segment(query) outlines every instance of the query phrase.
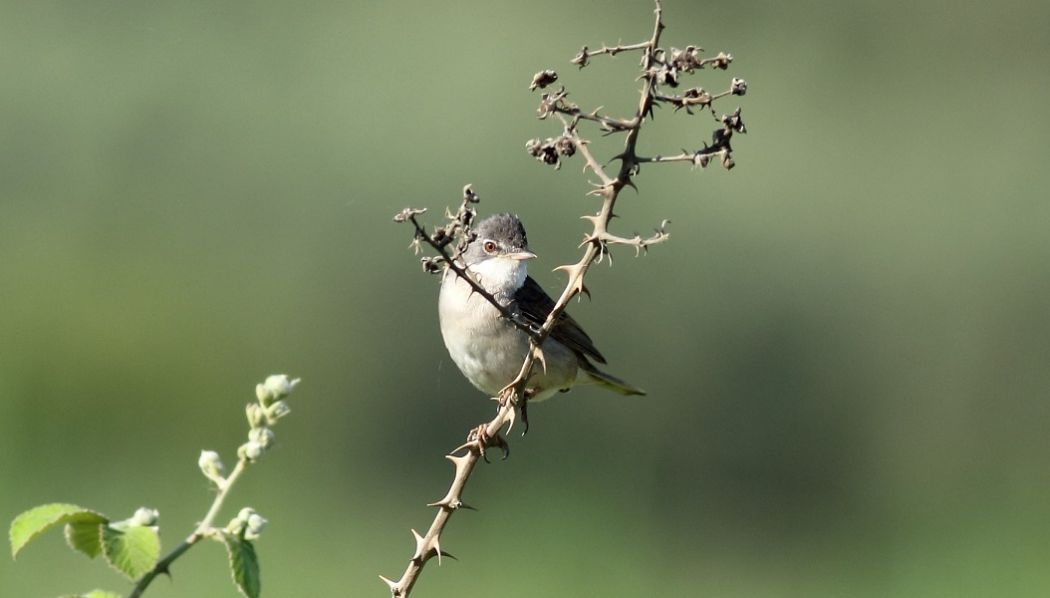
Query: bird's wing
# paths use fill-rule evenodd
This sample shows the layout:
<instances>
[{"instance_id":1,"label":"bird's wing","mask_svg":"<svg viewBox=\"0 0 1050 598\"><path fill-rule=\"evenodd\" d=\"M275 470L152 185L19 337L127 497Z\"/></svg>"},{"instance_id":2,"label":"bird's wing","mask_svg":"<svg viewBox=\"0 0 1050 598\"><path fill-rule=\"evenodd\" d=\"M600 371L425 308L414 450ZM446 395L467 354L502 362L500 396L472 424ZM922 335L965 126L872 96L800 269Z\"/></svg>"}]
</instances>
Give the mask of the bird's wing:
<instances>
[{"instance_id":1,"label":"bird's wing","mask_svg":"<svg viewBox=\"0 0 1050 598\"><path fill-rule=\"evenodd\" d=\"M514 299L519 311L524 318L533 323L538 327L542 325L556 304L539 285L531 277L527 276L523 285L515 294ZM606 363L605 359L594 345L592 340L569 314L562 312L554 326L550 336L575 352L593 359L602 364Z\"/></svg>"}]
</instances>

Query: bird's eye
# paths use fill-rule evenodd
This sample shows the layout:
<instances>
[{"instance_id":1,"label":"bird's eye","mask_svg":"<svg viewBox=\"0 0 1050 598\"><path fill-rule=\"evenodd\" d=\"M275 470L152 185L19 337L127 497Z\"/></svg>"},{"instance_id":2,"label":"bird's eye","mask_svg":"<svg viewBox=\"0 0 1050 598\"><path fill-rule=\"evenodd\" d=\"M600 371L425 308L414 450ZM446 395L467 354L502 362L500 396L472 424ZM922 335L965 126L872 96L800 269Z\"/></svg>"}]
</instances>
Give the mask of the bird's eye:
<instances>
[{"instance_id":1,"label":"bird's eye","mask_svg":"<svg viewBox=\"0 0 1050 598\"><path fill-rule=\"evenodd\" d=\"M497 245L494 241L490 240L486 240L483 244L483 249L486 253L490 254L494 254L497 249Z\"/></svg>"}]
</instances>

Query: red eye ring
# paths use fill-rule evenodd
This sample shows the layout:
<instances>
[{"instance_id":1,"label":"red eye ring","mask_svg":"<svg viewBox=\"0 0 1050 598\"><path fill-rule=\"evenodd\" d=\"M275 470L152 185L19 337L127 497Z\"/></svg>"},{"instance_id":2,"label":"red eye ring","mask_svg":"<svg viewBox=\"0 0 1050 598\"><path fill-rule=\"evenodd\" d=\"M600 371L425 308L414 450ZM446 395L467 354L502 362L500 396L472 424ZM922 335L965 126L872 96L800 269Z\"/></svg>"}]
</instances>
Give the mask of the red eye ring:
<instances>
[{"instance_id":1,"label":"red eye ring","mask_svg":"<svg viewBox=\"0 0 1050 598\"><path fill-rule=\"evenodd\" d=\"M497 249L497 245L494 241L490 240L486 240L483 244L483 249L486 253L490 254L494 254Z\"/></svg>"}]
</instances>

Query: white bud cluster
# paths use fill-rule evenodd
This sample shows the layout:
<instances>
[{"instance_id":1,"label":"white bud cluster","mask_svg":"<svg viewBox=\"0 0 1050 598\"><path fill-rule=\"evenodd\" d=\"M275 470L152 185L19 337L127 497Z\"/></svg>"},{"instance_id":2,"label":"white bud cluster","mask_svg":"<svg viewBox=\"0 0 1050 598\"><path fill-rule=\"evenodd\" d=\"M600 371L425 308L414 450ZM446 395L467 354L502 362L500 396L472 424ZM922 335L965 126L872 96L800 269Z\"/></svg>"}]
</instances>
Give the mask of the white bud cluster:
<instances>
[{"instance_id":1,"label":"white bud cluster","mask_svg":"<svg viewBox=\"0 0 1050 598\"><path fill-rule=\"evenodd\" d=\"M250 507L246 507L241 509L237 516L232 519L226 527L226 531L232 535L241 536L248 540L255 540L259 538L268 521Z\"/></svg>"},{"instance_id":2,"label":"white bud cluster","mask_svg":"<svg viewBox=\"0 0 1050 598\"><path fill-rule=\"evenodd\" d=\"M247 442L238 449L238 458L255 461L267 450L272 447L275 441L275 436L271 428L277 421L290 413L291 409L284 399L288 397L299 383L300 379L291 379L286 374L268 376L264 382L256 386L256 394L257 402L246 405L246 415L250 428Z\"/></svg>"}]
</instances>

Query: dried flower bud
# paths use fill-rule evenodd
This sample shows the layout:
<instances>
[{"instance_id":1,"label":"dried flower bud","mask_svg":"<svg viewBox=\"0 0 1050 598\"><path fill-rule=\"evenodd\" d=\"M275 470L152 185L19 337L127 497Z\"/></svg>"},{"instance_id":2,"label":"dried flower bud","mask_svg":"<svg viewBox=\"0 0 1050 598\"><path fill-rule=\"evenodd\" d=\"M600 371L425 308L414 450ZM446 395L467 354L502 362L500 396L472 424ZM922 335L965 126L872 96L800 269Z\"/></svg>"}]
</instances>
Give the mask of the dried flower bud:
<instances>
[{"instance_id":1,"label":"dried flower bud","mask_svg":"<svg viewBox=\"0 0 1050 598\"><path fill-rule=\"evenodd\" d=\"M473 190L472 185L468 184L463 187L463 196L464 202L470 204L474 204L479 203L480 199L476 192Z\"/></svg>"},{"instance_id":2,"label":"dried flower bud","mask_svg":"<svg viewBox=\"0 0 1050 598\"><path fill-rule=\"evenodd\" d=\"M574 155L576 151L576 145L573 139L567 135L564 135L555 141L555 146L559 154L569 157Z\"/></svg>"},{"instance_id":3,"label":"dried flower bud","mask_svg":"<svg viewBox=\"0 0 1050 598\"><path fill-rule=\"evenodd\" d=\"M525 147L527 152L534 157L538 157L541 151L542 146L542 142L538 139L531 139L526 142Z\"/></svg>"},{"instance_id":4,"label":"dried flower bud","mask_svg":"<svg viewBox=\"0 0 1050 598\"><path fill-rule=\"evenodd\" d=\"M726 129L738 132L744 134L746 133L746 127L741 117L740 113L741 111L739 107L731 114L723 115L722 122Z\"/></svg>"},{"instance_id":5,"label":"dried flower bud","mask_svg":"<svg viewBox=\"0 0 1050 598\"><path fill-rule=\"evenodd\" d=\"M581 69L589 64L589 57L588 48L585 44L573 59L572 59L571 63L577 65Z\"/></svg>"},{"instance_id":6,"label":"dried flower bud","mask_svg":"<svg viewBox=\"0 0 1050 598\"><path fill-rule=\"evenodd\" d=\"M545 88L558 80L558 76L556 72L548 69L539 72L535 74L529 87L530 91L533 91L538 88Z\"/></svg>"},{"instance_id":7,"label":"dried flower bud","mask_svg":"<svg viewBox=\"0 0 1050 598\"><path fill-rule=\"evenodd\" d=\"M413 216L422 214L426 212L426 208L419 209L408 207L402 210L393 217L394 222L401 223L405 222L411 219Z\"/></svg>"},{"instance_id":8,"label":"dried flower bud","mask_svg":"<svg viewBox=\"0 0 1050 598\"><path fill-rule=\"evenodd\" d=\"M730 170L736 165L732 158L729 152L723 152L722 159L722 164L725 169Z\"/></svg>"},{"instance_id":9,"label":"dried flower bud","mask_svg":"<svg viewBox=\"0 0 1050 598\"><path fill-rule=\"evenodd\" d=\"M439 247L443 247L451 242L452 238L449 234L445 227L437 227L431 236L431 242Z\"/></svg>"},{"instance_id":10,"label":"dried flower bud","mask_svg":"<svg viewBox=\"0 0 1050 598\"><path fill-rule=\"evenodd\" d=\"M673 88L679 86L678 77L678 71L675 67L665 65L658 69L656 74L657 84L667 85Z\"/></svg>"},{"instance_id":11,"label":"dried flower bud","mask_svg":"<svg viewBox=\"0 0 1050 598\"><path fill-rule=\"evenodd\" d=\"M440 274L443 270L441 258L431 257L424 257L420 259L421 266L424 272L430 274Z\"/></svg>"},{"instance_id":12,"label":"dried flower bud","mask_svg":"<svg viewBox=\"0 0 1050 598\"><path fill-rule=\"evenodd\" d=\"M682 50L675 48L670 49L671 58L670 62L675 69L691 73L698 68L702 68L703 64L700 58L701 48L691 45Z\"/></svg>"},{"instance_id":13,"label":"dried flower bud","mask_svg":"<svg viewBox=\"0 0 1050 598\"><path fill-rule=\"evenodd\" d=\"M733 60L733 56L725 52L721 52L711 60L710 63L714 68L725 70Z\"/></svg>"},{"instance_id":14,"label":"dried flower bud","mask_svg":"<svg viewBox=\"0 0 1050 598\"><path fill-rule=\"evenodd\" d=\"M731 94L736 95L742 96L746 94L747 90L747 83L744 79L738 78L733 78L731 82Z\"/></svg>"},{"instance_id":15,"label":"dried flower bud","mask_svg":"<svg viewBox=\"0 0 1050 598\"><path fill-rule=\"evenodd\" d=\"M706 168L708 164L710 159L710 154L698 152L694 154L693 159L694 166L699 166L702 168Z\"/></svg>"}]
</instances>

